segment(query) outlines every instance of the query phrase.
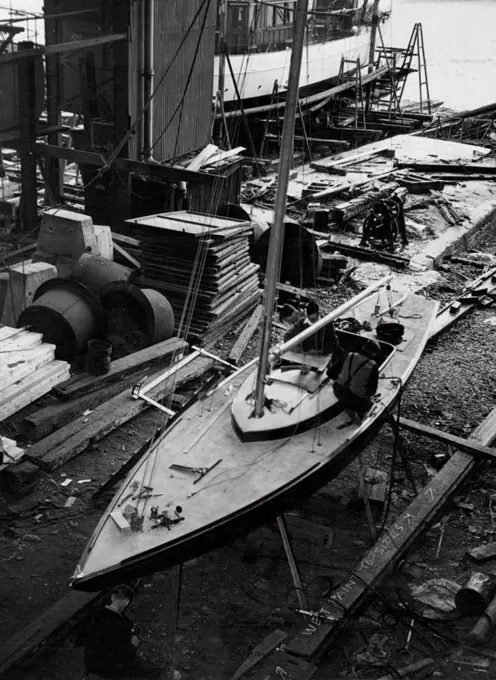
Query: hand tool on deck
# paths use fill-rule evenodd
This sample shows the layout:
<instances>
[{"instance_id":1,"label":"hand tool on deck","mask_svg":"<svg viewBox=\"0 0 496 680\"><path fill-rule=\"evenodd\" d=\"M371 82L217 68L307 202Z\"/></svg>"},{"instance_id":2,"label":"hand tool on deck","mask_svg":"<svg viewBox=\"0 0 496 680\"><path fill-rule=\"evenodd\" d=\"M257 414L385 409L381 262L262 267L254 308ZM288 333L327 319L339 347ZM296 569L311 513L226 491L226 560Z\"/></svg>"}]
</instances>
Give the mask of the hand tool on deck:
<instances>
[{"instance_id":1,"label":"hand tool on deck","mask_svg":"<svg viewBox=\"0 0 496 680\"><path fill-rule=\"evenodd\" d=\"M169 469L180 471L201 475L192 483L195 484L202 480L201 479L219 464L223 460L219 458L214 464L209 467L193 467L177 464L172 464Z\"/></svg>"}]
</instances>

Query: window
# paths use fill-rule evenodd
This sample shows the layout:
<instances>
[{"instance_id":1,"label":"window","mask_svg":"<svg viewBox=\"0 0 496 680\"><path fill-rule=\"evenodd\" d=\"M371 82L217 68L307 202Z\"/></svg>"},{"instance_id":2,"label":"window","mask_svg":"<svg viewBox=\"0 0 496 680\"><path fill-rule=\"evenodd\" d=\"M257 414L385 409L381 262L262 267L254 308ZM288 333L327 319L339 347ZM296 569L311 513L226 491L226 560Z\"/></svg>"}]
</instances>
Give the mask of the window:
<instances>
[{"instance_id":1,"label":"window","mask_svg":"<svg viewBox=\"0 0 496 680\"><path fill-rule=\"evenodd\" d=\"M293 2L285 2L277 5L272 8L272 17L269 17L269 26L281 26L291 24L293 19L292 14L293 14L292 10Z\"/></svg>"}]
</instances>

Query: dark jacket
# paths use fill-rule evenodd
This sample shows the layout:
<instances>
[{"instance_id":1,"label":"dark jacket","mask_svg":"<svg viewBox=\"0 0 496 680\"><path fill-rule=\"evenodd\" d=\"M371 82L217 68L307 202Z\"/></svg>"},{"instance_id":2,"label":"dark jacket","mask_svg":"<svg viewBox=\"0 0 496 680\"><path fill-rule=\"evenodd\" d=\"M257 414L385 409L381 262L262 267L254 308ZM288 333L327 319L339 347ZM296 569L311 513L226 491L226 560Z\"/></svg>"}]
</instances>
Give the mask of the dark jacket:
<instances>
[{"instance_id":1,"label":"dark jacket","mask_svg":"<svg viewBox=\"0 0 496 680\"><path fill-rule=\"evenodd\" d=\"M136 649L131 642L132 636L136 634L133 623L125 616L105 607L101 607L95 610L85 627L85 643L84 660L87 673L94 673L106 678L117 678L121 676L121 671L133 663L136 659Z\"/></svg>"},{"instance_id":2,"label":"dark jacket","mask_svg":"<svg viewBox=\"0 0 496 680\"><path fill-rule=\"evenodd\" d=\"M377 363L372 358L357 352L348 354L344 361L337 383L343 387L349 389L354 396L365 398L371 397L377 392L379 372Z\"/></svg>"},{"instance_id":3,"label":"dark jacket","mask_svg":"<svg viewBox=\"0 0 496 680\"><path fill-rule=\"evenodd\" d=\"M339 344L335 329L333 323L329 322L326 326L302 342L300 346L302 352L307 352L311 350L315 350L322 354L330 354L335 351ZM306 317L294 324L292 328L284 334L284 339L285 342L296 336L311 325Z\"/></svg>"}]
</instances>

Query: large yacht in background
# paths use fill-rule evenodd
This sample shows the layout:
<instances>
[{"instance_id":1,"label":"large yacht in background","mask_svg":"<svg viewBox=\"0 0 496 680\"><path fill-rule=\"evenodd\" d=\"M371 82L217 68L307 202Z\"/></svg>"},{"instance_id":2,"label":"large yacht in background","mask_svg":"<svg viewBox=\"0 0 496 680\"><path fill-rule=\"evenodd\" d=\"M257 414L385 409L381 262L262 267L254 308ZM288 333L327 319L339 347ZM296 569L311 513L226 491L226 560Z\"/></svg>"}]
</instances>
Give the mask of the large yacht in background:
<instances>
[{"instance_id":1,"label":"large yacht in background","mask_svg":"<svg viewBox=\"0 0 496 680\"><path fill-rule=\"evenodd\" d=\"M276 81L279 96L285 93L288 81L292 39L292 17L295 0L220 0L218 53L215 58L214 77L214 97L221 88L225 109L236 108L238 98L232 77L233 73L244 108L270 104ZM379 6L378 0L310 0L304 53L300 78L300 95L305 96L325 90L338 82L344 56L344 73L355 70L358 58L362 67L367 66L370 60L371 48L373 17L376 12L382 35L387 30L390 10L384 11ZM228 59L221 56L225 43Z\"/></svg>"}]
</instances>

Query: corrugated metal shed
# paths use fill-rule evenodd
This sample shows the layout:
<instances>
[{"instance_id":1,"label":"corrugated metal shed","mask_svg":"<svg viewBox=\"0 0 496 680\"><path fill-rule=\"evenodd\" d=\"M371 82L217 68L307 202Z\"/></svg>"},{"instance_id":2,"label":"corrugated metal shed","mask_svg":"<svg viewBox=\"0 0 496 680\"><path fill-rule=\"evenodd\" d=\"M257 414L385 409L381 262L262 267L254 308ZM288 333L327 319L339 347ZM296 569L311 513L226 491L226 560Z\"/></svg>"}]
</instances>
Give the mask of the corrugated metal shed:
<instances>
[{"instance_id":1,"label":"corrugated metal shed","mask_svg":"<svg viewBox=\"0 0 496 680\"><path fill-rule=\"evenodd\" d=\"M214 56L217 0L189 0L185 3L174 0L155 0L154 46L155 66L155 88L160 83L154 99L154 116L153 135L155 142L152 154L157 161L164 161L201 148L209 142L212 117L213 66ZM143 64L143 45L140 37L143 18L140 13L139 3L134 2L131 11L131 46L130 60L134 67L130 75L130 110L133 121L139 115L142 105L140 98ZM139 155L143 147L141 126L139 126L132 145L134 154Z\"/></svg>"}]
</instances>

